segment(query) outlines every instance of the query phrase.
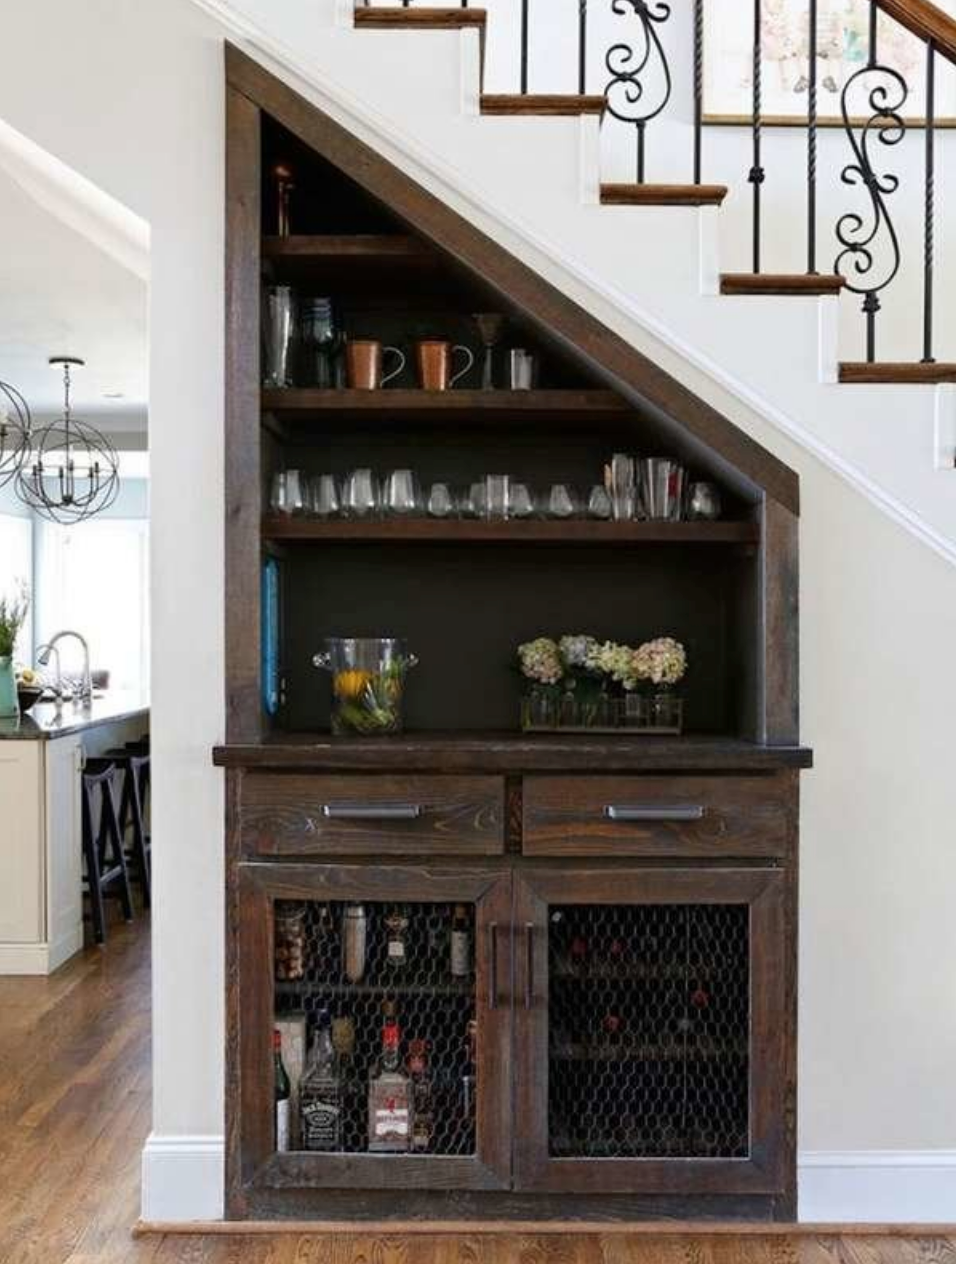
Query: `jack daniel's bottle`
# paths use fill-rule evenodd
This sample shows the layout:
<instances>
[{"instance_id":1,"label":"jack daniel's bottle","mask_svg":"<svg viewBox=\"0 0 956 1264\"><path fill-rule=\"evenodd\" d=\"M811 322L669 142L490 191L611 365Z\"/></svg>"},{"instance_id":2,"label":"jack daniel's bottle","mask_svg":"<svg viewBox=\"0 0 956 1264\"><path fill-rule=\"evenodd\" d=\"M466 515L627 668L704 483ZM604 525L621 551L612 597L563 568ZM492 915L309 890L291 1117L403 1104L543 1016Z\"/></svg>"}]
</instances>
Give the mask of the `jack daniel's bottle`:
<instances>
[{"instance_id":1,"label":"jack daniel's bottle","mask_svg":"<svg viewBox=\"0 0 956 1264\"><path fill-rule=\"evenodd\" d=\"M411 1133L411 1098L409 1078L401 1071L401 1036L395 1003L387 1000L383 1005L382 1053L379 1068L373 1071L369 1084L368 1112L369 1116L369 1151L382 1153L404 1152L409 1149Z\"/></svg>"},{"instance_id":2,"label":"jack daniel's bottle","mask_svg":"<svg viewBox=\"0 0 956 1264\"><path fill-rule=\"evenodd\" d=\"M332 1044L330 1014L324 1009L319 1012L308 1063L300 1088L301 1141L303 1149L315 1151L336 1151L342 1148L342 1113L341 1086L335 1050Z\"/></svg>"}]
</instances>

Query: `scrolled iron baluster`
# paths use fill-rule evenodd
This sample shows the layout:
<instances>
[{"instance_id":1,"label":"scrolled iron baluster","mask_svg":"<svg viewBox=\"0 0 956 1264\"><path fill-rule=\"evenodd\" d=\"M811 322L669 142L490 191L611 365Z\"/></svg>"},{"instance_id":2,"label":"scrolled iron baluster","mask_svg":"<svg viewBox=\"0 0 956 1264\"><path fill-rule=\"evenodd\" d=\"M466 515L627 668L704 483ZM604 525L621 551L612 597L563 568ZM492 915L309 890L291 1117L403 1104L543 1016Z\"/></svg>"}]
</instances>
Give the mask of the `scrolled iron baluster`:
<instances>
[{"instance_id":1,"label":"scrolled iron baluster","mask_svg":"<svg viewBox=\"0 0 956 1264\"><path fill-rule=\"evenodd\" d=\"M694 64L693 85L694 139L693 158L693 184L700 185L702 176L703 91L704 39L703 0L694 0L694 45L693 60Z\"/></svg>"},{"instance_id":2,"label":"scrolled iron baluster","mask_svg":"<svg viewBox=\"0 0 956 1264\"><path fill-rule=\"evenodd\" d=\"M586 92L587 70L587 14L588 0L578 0L579 6L578 33L578 61L579 65L578 82L578 93L583 96Z\"/></svg>"},{"instance_id":3,"label":"scrolled iron baluster","mask_svg":"<svg viewBox=\"0 0 956 1264\"><path fill-rule=\"evenodd\" d=\"M752 265L755 275L761 272L761 209L762 187L765 180L765 170L762 164L762 61L762 9L761 0L755 0L753 22L752 75L752 162L748 177L753 190L752 203Z\"/></svg>"},{"instance_id":4,"label":"scrolled iron baluster","mask_svg":"<svg viewBox=\"0 0 956 1264\"><path fill-rule=\"evenodd\" d=\"M923 363L934 363L933 346L934 259L935 253L935 92L936 44L930 40L927 44L926 81L926 106L924 190L924 254L923 287L924 310L923 315Z\"/></svg>"},{"instance_id":5,"label":"scrolled iron baluster","mask_svg":"<svg viewBox=\"0 0 956 1264\"><path fill-rule=\"evenodd\" d=\"M900 113L908 96L908 87L902 75L893 68L880 65L871 55L871 60L847 80L841 95L841 113L854 158L841 172L841 181L848 186L865 188L871 203L869 220L857 212L847 212L837 220L836 237L842 248L835 261L834 271L845 278L846 289L863 296L862 309L866 318L867 362L876 360L875 338L876 317L881 307L880 295L895 278L900 268L901 254L898 235L885 201L899 188L899 177L889 172L877 173L871 148L874 137L882 145L889 147L899 144L906 134L906 125ZM858 137L850 116L850 100L854 87L873 75L884 78L869 89L867 99L872 115L862 126ZM886 268L877 270L877 252L881 239L885 240Z\"/></svg>"},{"instance_id":6,"label":"scrolled iron baluster","mask_svg":"<svg viewBox=\"0 0 956 1264\"><path fill-rule=\"evenodd\" d=\"M672 91L672 79L669 64L656 28L671 17L671 5L663 0L612 0L611 11L618 15L635 14L640 22L640 45L621 42L612 45L606 52L605 67L611 76L604 93L607 112L618 120L635 126L637 137L637 183L644 183L646 125L661 113L669 102ZM659 73L659 90L654 100L646 102L645 73L654 65Z\"/></svg>"}]
</instances>

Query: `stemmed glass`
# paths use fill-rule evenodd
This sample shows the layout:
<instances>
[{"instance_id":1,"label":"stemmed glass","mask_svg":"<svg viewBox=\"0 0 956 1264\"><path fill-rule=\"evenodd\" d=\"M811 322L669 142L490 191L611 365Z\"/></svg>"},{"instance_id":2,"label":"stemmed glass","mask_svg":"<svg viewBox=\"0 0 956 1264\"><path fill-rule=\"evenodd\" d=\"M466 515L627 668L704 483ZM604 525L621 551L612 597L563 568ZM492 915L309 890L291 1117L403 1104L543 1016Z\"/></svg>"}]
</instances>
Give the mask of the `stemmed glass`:
<instances>
[{"instance_id":1,"label":"stemmed glass","mask_svg":"<svg viewBox=\"0 0 956 1264\"><path fill-rule=\"evenodd\" d=\"M362 518L371 516L376 513L380 505L379 491L376 480L371 469L363 468L352 472L346 481L343 492L342 503L343 512L349 517Z\"/></svg>"},{"instance_id":2,"label":"stemmed glass","mask_svg":"<svg viewBox=\"0 0 956 1264\"><path fill-rule=\"evenodd\" d=\"M326 297L315 297L302 300L300 307L300 349L303 384L327 390L335 385L335 355L340 342L331 299Z\"/></svg>"},{"instance_id":3,"label":"stemmed glass","mask_svg":"<svg viewBox=\"0 0 956 1264\"><path fill-rule=\"evenodd\" d=\"M495 390L494 379L494 349L500 339L503 332L506 318L502 314L492 313L480 313L473 316L481 338L484 351L481 379L481 390Z\"/></svg>"}]
</instances>

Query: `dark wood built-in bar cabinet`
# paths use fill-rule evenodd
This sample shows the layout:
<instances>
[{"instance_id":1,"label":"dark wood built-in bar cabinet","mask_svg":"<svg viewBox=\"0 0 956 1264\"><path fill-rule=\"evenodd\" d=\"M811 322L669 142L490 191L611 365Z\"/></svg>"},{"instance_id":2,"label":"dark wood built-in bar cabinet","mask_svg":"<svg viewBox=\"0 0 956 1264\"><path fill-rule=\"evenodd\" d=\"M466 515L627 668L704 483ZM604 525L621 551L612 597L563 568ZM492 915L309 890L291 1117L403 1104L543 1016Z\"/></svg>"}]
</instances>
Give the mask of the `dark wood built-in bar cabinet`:
<instances>
[{"instance_id":1,"label":"dark wood built-in bar cabinet","mask_svg":"<svg viewBox=\"0 0 956 1264\"><path fill-rule=\"evenodd\" d=\"M234 1219L292 1218L319 1221L596 1221L677 1218L785 1220L795 1217L798 774L811 760L798 738L797 477L716 411L437 198L243 54L227 48L226 740L213 754L227 781L227 1217ZM537 485L595 483L612 452L671 453L722 490L721 520L684 522L273 517L268 493L276 470L414 469L461 487L498 468ZM502 312L512 345L533 349L541 369L534 390L482 389L477 368L451 391L419 390L412 366L383 390L301 385L263 390L260 351L263 286L278 284L333 298L349 336L407 346L431 331L476 347L473 313ZM683 736L521 731L515 648L539 634L582 631L634 641L671 633L688 649ZM420 661L408 679L404 733L385 737L332 737L328 677L311 665L326 636L403 636ZM277 1021L301 1014L308 1038L330 1014L342 1069L333 1145L277 1152L273 1033ZM419 1048L428 1058L427 1128L401 1153L369 1135L368 1096L387 1012L398 1016L402 1075ZM280 699L263 705L264 565L278 574ZM275 168L295 172L292 226L276 224ZM363 963L356 969L344 924L360 909ZM292 967L278 962L292 923Z\"/></svg>"}]
</instances>

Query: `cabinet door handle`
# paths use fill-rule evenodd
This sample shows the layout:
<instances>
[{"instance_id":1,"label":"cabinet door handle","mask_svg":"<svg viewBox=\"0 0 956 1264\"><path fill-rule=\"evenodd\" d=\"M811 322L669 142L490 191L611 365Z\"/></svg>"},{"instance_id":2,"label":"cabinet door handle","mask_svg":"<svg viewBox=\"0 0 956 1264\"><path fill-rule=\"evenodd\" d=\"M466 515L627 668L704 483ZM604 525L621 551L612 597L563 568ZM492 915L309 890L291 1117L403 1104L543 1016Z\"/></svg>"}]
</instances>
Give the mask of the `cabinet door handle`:
<instances>
[{"instance_id":1,"label":"cabinet door handle","mask_svg":"<svg viewBox=\"0 0 956 1264\"><path fill-rule=\"evenodd\" d=\"M391 821L404 821L420 819L423 810L421 804L376 804L341 803L322 805L322 816L330 820Z\"/></svg>"},{"instance_id":2,"label":"cabinet door handle","mask_svg":"<svg viewBox=\"0 0 956 1264\"><path fill-rule=\"evenodd\" d=\"M701 820L706 812L702 805L656 805L650 806L609 804L604 806L604 816L612 821L631 822L684 822Z\"/></svg>"},{"instance_id":3,"label":"cabinet door handle","mask_svg":"<svg viewBox=\"0 0 956 1264\"><path fill-rule=\"evenodd\" d=\"M535 941L534 936L535 927L533 923L526 923L525 927L526 937L526 961L525 984L525 1008L529 1010L533 1008L535 999L534 964Z\"/></svg>"},{"instance_id":4,"label":"cabinet door handle","mask_svg":"<svg viewBox=\"0 0 956 1264\"><path fill-rule=\"evenodd\" d=\"M488 926L488 973L489 977L488 994L488 1010L496 1010L498 1006L498 922L491 922Z\"/></svg>"}]
</instances>

